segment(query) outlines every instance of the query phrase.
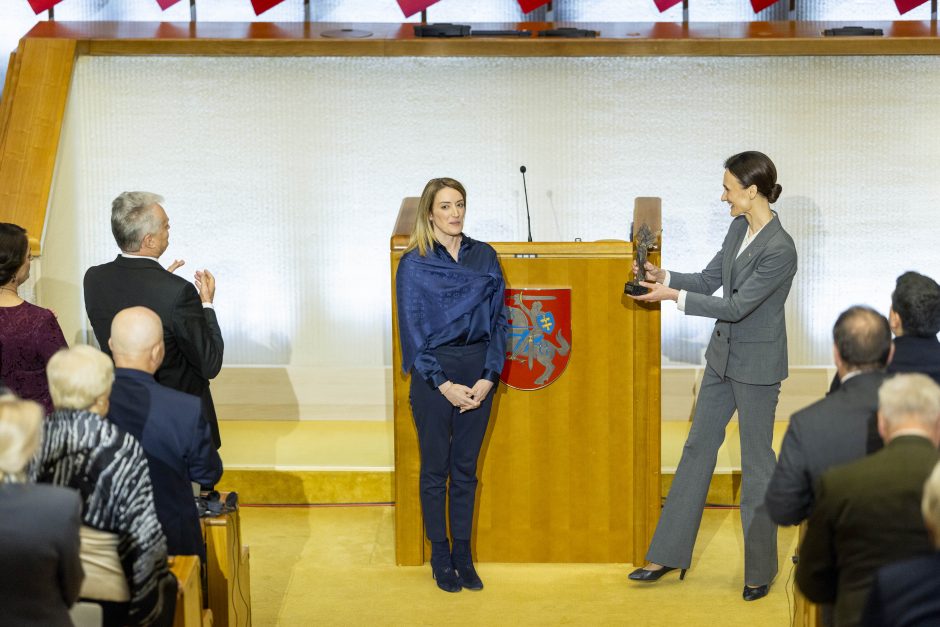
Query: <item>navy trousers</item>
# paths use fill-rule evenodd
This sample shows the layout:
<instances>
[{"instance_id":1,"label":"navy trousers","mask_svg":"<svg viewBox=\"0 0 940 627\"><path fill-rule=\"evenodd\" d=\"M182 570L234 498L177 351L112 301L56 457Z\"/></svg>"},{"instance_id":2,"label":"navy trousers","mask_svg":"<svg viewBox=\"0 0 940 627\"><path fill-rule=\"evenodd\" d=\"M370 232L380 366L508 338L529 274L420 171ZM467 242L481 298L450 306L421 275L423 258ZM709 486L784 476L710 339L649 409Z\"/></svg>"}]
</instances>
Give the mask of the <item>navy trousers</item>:
<instances>
[{"instance_id":1,"label":"navy trousers","mask_svg":"<svg viewBox=\"0 0 940 627\"><path fill-rule=\"evenodd\" d=\"M456 540L470 540L475 502L477 461L486 431L490 412L496 391L495 385L479 408L461 413L436 389L412 372L410 395L412 410L418 436L421 459L420 480L420 495L427 538L433 542L448 540L445 513L448 497L451 535ZM452 383L473 387L483 370L487 347L486 342L468 346L443 347L434 350L434 354Z\"/></svg>"}]
</instances>

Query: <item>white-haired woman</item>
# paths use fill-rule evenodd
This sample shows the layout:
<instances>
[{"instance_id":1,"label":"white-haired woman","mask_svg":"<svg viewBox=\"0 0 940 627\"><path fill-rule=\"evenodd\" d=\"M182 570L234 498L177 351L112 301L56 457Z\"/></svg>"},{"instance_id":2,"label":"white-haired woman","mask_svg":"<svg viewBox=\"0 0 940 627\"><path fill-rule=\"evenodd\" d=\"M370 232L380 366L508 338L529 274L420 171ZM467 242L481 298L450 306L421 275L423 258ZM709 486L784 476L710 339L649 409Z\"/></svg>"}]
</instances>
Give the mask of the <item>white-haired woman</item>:
<instances>
[{"instance_id":1,"label":"white-haired woman","mask_svg":"<svg viewBox=\"0 0 940 627\"><path fill-rule=\"evenodd\" d=\"M53 486L24 483L24 468L39 446L43 411L39 404L10 396L0 397L0 565L0 600L4 624L43 627L72 626L68 611L78 598L83 575L79 554L79 537L81 500L75 491Z\"/></svg>"},{"instance_id":2,"label":"white-haired woman","mask_svg":"<svg viewBox=\"0 0 940 627\"><path fill-rule=\"evenodd\" d=\"M112 361L101 352L89 346L78 346L55 353L47 365L50 392L56 410L45 420L42 446L30 470L32 480L74 488L80 492L83 503L82 555L87 577L80 596L102 604L105 625L170 625L174 615L176 582L168 569L166 541L156 514L146 457L138 441L102 417L107 414L114 373Z\"/></svg>"}]
</instances>

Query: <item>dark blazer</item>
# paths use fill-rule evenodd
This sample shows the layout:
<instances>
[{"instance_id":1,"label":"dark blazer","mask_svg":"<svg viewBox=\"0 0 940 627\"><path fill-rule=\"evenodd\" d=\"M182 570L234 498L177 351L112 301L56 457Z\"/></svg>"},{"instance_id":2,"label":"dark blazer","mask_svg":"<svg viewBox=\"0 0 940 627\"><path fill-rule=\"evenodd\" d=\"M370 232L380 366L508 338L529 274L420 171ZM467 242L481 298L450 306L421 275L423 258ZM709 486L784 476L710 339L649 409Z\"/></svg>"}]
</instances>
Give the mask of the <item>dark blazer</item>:
<instances>
[{"instance_id":1,"label":"dark blazer","mask_svg":"<svg viewBox=\"0 0 940 627\"><path fill-rule=\"evenodd\" d=\"M921 373L931 377L940 385L940 341L936 336L930 337L901 336L894 339L894 354L886 369L890 373Z\"/></svg>"},{"instance_id":2,"label":"dark blazer","mask_svg":"<svg viewBox=\"0 0 940 627\"><path fill-rule=\"evenodd\" d=\"M84 576L80 558L81 497L76 491L60 487L36 484L0 484L0 601L0 625L50 627L72 625L68 610L78 598Z\"/></svg>"},{"instance_id":3,"label":"dark blazer","mask_svg":"<svg viewBox=\"0 0 940 627\"><path fill-rule=\"evenodd\" d=\"M833 468L823 474L818 484L816 506L810 518L800 551L795 580L807 598L818 603L835 602L834 618L836 627L858 626L875 572L881 567L892 562L930 553L933 549L922 521L920 507L923 485L937 463L940 454L928 439L914 435L896 437L878 452L843 466Z\"/></svg>"},{"instance_id":4,"label":"dark blazer","mask_svg":"<svg viewBox=\"0 0 940 627\"><path fill-rule=\"evenodd\" d=\"M761 231L741 255L737 254L748 228L747 219L741 215L732 221L720 250L701 273L686 273L670 272L669 287L687 291L684 313L688 315L702 316L716 319L705 357L707 363L720 375L746 384L767 385L778 383L787 377L787 342L784 307L797 267L797 253L792 239L782 226L779 217L775 212L774 217ZM724 287L722 297L711 296L720 287Z\"/></svg>"},{"instance_id":5,"label":"dark blazer","mask_svg":"<svg viewBox=\"0 0 940 627\"><path fill-rule=\"evenodd\" d=\"M118 312L131 306L144 306L154 311L161 318L164 333L165 353L164 361L155 376L158 382L177 390L198 396L202 401L202 415L209 425L217 449L221 444L216 415L209 388L209 381L218 374L222 365L224 344L214 309L203 307L198 294L192 283L167 271L154 259L147 258L131 259L119 255L114 261L90 268L84 276L84 294L86 310L101 349L110 355L108 344L111 322Z\"/></svg>"},{"instance_id":6,"label":"dark blazer","mask_svg":"<svg viewBox=\"0 0 940 627\"><path fill-rule=\"evenodd\" d=\"M831 467L854 461L882 447L881 439L877 434L878 390L886 375L880 371L857 374L848 379L841 388L793 415L782 443L777 464L768 486L766 497L766 507L771 519L778 525L796 525L809 516L814 502L814 487L821 474Z\"/></svg>"},{"instance_id":7,"label":"dark blazer","mask_svg":"<svg viewBox=\"0 0 940 627\"><path fill-rule=\"evenodd\" d=\"M108 420L135 437L140 443L147 458L153 489L156 512L166 537L168 553L172 555L205 555L191 482L207 485L214 485L222 475L222 462L213 445L208 425L200 418L200 399L159 384L147 372L117 367L111 393Z\"/></svg>"},{"instance_id":8,"label":"dark blazer","mask_svg":"<svg viewBox=\"0 0 940 627\"><path fill-rule=\"evenodd\" d=\"M879 569L874 579L862 619L862 625L866 627L934 627L940 624L940 551L929 555L888 565Z\"/></svg>"}]
</instances>

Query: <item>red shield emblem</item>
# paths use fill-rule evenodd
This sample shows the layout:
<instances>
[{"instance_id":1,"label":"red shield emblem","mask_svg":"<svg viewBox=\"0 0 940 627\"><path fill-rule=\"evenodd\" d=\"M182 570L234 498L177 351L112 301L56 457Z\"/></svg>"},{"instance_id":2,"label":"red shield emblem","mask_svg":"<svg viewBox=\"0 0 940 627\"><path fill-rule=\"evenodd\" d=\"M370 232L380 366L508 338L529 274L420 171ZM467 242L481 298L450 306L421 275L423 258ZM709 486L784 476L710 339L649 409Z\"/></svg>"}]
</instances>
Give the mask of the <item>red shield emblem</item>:
<instances>
[{"instance_id":1,"label":"red shield emblem","mask_svg":"<svg viewBox=\"0 0 940 627\"><path fill-rule=\"evenodd\" d=\"M506 358L500 380L513 388L524 390L535 390L545 387L557 379L564 372L570 356L571 340L571 298L570 289L505 289L505 300L509 329L506 350Z\"/></svg>"}]
</instances>

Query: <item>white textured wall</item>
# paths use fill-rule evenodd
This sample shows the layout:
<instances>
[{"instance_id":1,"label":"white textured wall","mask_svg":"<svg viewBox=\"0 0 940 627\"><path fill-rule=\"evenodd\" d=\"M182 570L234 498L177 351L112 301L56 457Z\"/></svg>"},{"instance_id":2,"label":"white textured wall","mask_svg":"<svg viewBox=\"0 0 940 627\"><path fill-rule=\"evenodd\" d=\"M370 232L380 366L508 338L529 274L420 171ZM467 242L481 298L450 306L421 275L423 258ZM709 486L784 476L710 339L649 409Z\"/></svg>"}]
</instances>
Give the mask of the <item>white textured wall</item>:
<instances>
[{"instance_id":1,"label":"white textured wall","mask_svg":"<svg viewBox=\"0 0 940 627\"><path fill-rule=\"evenodd\" d=\"M931 57L515 59L183 58L81 58L77 65L64 129L43 258L42 299L58 311L68 338L79 337L85 322L79 296L83 269L115 255L108 224L110 200L123 189L146 189L165 194L172 227L167 259L186 258L185 274L206 266L218 274L218 309L227 344L227 363L381 367L390 363L388 238L402 196L417 195L429 177L447 175L463 180L469 192L467 233L490 241L523 240L525 220L518 165L527 164L534 233L537 240L625 238L634 195L663 197L666 265L681 270L699 270L715 252L729 220L720 199L723 158L742 149L761 149L776 159L784 192L777 207L800 252L800 268L790 300L791 364L829 364L828 331L839 310L860 301L886 311L895 276L910 268L940 276L935 220L940 194L936 171L940 148L940 59ZM683 316L667 303L663 320L666 359L698 362L711 322Z\"/></svg>"}]
</instances>

